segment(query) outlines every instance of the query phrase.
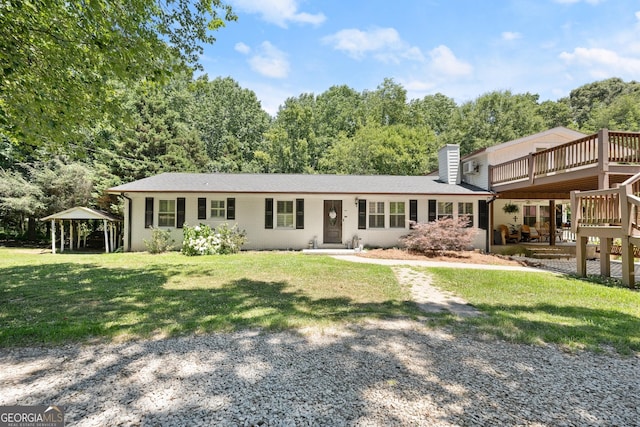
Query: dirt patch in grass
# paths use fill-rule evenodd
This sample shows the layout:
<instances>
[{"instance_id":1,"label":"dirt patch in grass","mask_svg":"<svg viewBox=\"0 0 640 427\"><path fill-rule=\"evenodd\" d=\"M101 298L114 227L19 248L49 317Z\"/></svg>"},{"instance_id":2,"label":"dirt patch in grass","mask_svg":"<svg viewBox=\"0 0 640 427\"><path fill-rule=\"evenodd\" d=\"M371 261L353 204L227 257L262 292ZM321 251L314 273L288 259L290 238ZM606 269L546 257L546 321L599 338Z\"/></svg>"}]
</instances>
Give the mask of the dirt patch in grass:
<instances>
[{"instance_id":1,"label":"dirt patch in grass","mask_svg":"<svg viewBox=\"0 0 640 427\"><path fill-rule=\"evenodd\" d=\"M400 249L394 248L390 249L376 249L368 250L358 255L367 258L390 259L415 260L440 261L479 264L508 265L513 265L515 266L524 264L505 256L494 254L489 254L473 251L450 252L440 255L428 256L421 254L415 253Z\"/></svg>"}]
</instances>

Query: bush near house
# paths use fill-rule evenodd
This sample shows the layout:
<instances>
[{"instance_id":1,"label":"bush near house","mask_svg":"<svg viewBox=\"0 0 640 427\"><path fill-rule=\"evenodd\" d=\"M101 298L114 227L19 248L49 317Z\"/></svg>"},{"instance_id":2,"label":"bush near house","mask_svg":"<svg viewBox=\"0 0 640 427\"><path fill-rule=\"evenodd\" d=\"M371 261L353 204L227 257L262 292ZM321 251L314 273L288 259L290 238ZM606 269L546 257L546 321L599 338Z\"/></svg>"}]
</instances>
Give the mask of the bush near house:
<instances>
[{"instance_id":1,"label":"bush near house","mask_svg":"<svg viewBox=\"0 0 640 427\"><path fill-rule=\"evenodd\" d=\"M157 228L153 228L151 234L151 239L143 241L148 251L153 254L157 254L166 252L172 250L175 241L171 238L171 234L169 230L164 230Z\"/></svg>"},{"instance_id":2,"label":"bush near house","mask_svg":"<svg viewBox=\"0 0 640 427\"><path fill-rule=\"evenodd\" d=\"M231 254L238 253L246 241L246 234L244 230L239 230L237 224L230 228L225 222L214 229L204 223L193 227L184 225L184 238L182 248L182 253L188 256L222 254Z\"/></svg>"},{"instance_id":3,"label":"bush near house","mask_svg":"<svg viewBox=\"0 0 640 427\"><path fill-rule=\"evenodd\" d=\"M451 251L469 250L478 231L476 228L469 228L469 219L465 217L459 217L458 219L448 218L444 218L436 221L425 223L417 223L413 224L413 229L407 236L403 236L400 241L409 251L421 253L427 255L436 255L444 252Z\"/></svg>"}]
</instances>

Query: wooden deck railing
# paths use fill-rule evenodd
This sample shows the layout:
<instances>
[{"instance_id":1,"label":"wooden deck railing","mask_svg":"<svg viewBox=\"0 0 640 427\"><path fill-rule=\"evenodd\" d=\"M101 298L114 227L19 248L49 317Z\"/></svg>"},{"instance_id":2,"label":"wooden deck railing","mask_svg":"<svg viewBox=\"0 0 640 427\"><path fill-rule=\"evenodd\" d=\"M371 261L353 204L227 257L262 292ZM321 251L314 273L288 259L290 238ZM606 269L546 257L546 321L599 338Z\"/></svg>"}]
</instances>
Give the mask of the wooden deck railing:
<instances>
[{"instance_id":1,"label":"wooden deck railing","mask_svg":"<svg viewBox=\"0 0 640 427\"><path fill-rule=\"evenodd\" d=\"M533 183L536 178L550 174L597 164L602 168L604 164L640 164L640 133L620 132L611 132L604 130L599 132L568 143L530 154L501 164L490 166L489 173L491 186L512 182L528 180Z\"/></svg>"},{"instance_id":2,"label":"wooden deck railing","mask_svg":"<svg viewBox=\"0 0 640 427\"><path fill-rule=\"evenodd\" d=\"M631 236L640 236L632 230L640 230L640 173L631 177L616 188L603 190L581 191L572 191L572 230L575 234L581 226L611 226L620 227L624 234Z\"/></svg>"}]
</instances>

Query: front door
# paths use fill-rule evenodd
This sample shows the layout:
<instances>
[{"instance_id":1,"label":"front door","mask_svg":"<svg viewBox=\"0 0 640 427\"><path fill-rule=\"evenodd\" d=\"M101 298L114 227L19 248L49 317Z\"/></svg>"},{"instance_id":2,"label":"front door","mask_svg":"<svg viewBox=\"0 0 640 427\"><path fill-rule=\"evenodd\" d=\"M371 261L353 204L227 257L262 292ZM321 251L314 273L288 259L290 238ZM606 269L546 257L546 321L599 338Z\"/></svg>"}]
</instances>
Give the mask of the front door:
<instances>
[{"instance_id":1,"label":"front door","mask_svg":"<svg viewBox=\"0 0 640 427\"><path fill-rule=\"evenodd\" d=\"M325 244L332 243L342 243L342 200L324 200L324 226L323 241Z\"/></svg>"}]
</instances>

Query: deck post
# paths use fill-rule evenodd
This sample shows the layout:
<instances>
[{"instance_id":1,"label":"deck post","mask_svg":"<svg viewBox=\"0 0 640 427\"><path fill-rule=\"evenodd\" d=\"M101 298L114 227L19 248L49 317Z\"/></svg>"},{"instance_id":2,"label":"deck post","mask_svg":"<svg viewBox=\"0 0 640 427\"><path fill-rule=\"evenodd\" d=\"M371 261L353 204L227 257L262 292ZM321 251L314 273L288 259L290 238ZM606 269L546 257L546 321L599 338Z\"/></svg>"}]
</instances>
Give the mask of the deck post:
<instances>
[{"instance_id":1,"label":"deck post","mask_svg":"<svg viewBox=\"0 0 640 427\"><path fill-rule=\"evenodd\" d=\"M623 283L630 288L634 288L635 286L634 256L633 251L633 244L631 243L628 235L624 235L622 238L622 279Z\"/></svg>"},{"instance_id":2,"label":"deck post","mask_svg":"<svg viewBox=\"0 0 640 427\"><path fill-rule=\"evenodd\" d=\"M600 267L601 275L605 277L611 277L611 262L610 257L613 238L606 237L608 238L600 238Z\"/></svg>"},{"instance_id":3,"label":"deck post","mask_svg":"<svg viewBox=\"0 0 640 427\"><path fill-rule=\"evenodd\" d=\"M528 166L529 180L529 184L532 185L534 184L535 176L535 164L534 166L535 160L534 153L529 153L528 158Z\"/></svg>"},{"instance_id":4,"label":"deck post","mask_svg":"<svg viewBox=\"0 0 640 427\"><path fill-rule=\"evenodd\" d=\"M587 277L586 258L586 250L588 237L578 234L576 237L576 250L577 272L578 277Z\"/></svg>"}]
</instances>

